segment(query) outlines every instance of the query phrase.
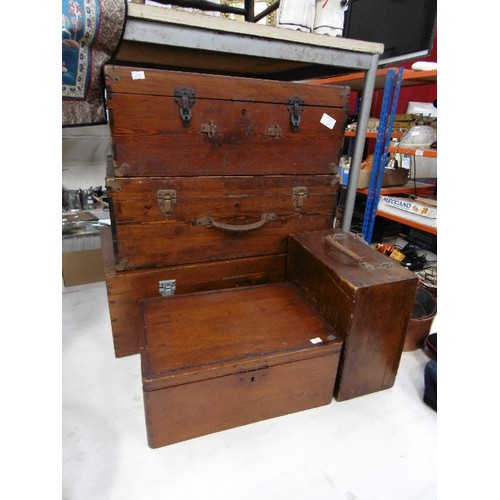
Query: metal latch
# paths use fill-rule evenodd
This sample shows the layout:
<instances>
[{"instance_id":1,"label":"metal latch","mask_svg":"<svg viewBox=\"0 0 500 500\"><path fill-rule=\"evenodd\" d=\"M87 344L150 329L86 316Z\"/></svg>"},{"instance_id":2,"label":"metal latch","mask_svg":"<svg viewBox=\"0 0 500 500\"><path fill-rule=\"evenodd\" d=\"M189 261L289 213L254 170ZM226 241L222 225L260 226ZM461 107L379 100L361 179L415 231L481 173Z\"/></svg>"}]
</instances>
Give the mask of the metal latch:
<instances>
[{"instance_id":1,"label":"metal latch","mask_svg":"<svg viewBox=\"0 0 500 500\"><path fill-rule=\"evenodd\" d=\"M186 88L182 88L174 91L174 102L178 105L179 109L180 116L183 122L184 127L188 127L192 116L192 108L196 102L194 90Z\"/></svg>"},{"instance_id":2,"label":"metal latch","mask_svg":"<svg viewBox=\"0 0 500 500\"><path fill-rule=\"evenodd\" d=\"M208 137L212 137L216 134L217 130L217 126L212 122L214 121L211 121L207 124L201 124L201 132L203 133L207 133Z\"/></svg>"},{"instance_id":3,"label":"metal latch","mask_svg":"<svg viewBox=\"0 0 500 500\"><path fill-rule=\"evenodd\" d=\"M290 113L290 117L293 131L298 131L301 118L300 117L304 109L304 100L298 96L294 96L288 100L288 110Z\"/></svg>"},{"instance_id":4,"label":"metal latch","mask_svg":"<svg viewBox=\"0 0 500 500\"><path fill-rule=\"evenodd\" d=\"M303 205L306 197L307 197L307 187L294 187L292 190L292 203L294 210L299 211Z\"/></svg>"},{"instance_id":5,"label":"metal latch","mask_svg":"<svg viewBox=\"0 0 500 500\"><path fill-rule=\"evenodd\" d=\"M168 189L166 190L157 190L157 203L163 215L168 218L170 216L174 213L176 204L176 191Z\"/></svg>"},{"instance_id":6,"label":"metal latch","mask_svg":"<svg viewBox=\"0 0 500 500\"><path fill-rule=\"evenodd\" d=\"M267 128L267 135L276 139L278 139L281 135L281 130L280 126L276 124L276 125Z\"/></svg>"},{"instance_id":7,"label":"metal latch","mask_svg":"<svg viewBox=\"0 0 500 500\"><path fill-rule=\"evenodd\" d=\"M161 296L171 296L175 294L176 288L176 282L175 278L170 280L163 280L159 281L159 292Z\"/></svg>"}]
</instances>

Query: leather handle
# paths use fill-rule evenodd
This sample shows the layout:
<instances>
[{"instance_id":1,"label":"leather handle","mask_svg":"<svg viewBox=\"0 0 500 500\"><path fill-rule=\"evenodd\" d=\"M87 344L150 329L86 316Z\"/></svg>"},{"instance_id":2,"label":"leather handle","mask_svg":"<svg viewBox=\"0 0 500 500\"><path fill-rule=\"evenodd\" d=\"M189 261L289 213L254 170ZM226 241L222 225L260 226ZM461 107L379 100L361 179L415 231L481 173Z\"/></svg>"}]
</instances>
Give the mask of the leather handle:
<instances>
[{"instance_id":1,"label":"leather handle","mask_svg":"<svg viewBox=\"0 0 500 500\"><path fill-rule=\"evenodd\" d=\"M218 229L235 232L244 232L253 230L261 227L268 222L276 219L276 214L272 213L263 213L260 219L254 223L238 225L236 224L228 224L215 221L212 217L208 216L199 218L196 220L196 224L204 226L208 228L214 227Z\"/></svg>"},{"instance_id":2,"label":"leather handle","mask_svg":"<svg viewBox=\"0 0 500 500\"><path fill-rule=\"evenodd\" d=\"M347 233L338 233L324 237L324 241L328 244L354 260L362 267L368 270L379 268L388 268L392 267L392 262L385 262L374 265L366 262L366 257L358 254L354 251L344 246L341 242L347 239ZM354 239L360 239L359 237L353 236Z\"/></svg>"}]
</instances>

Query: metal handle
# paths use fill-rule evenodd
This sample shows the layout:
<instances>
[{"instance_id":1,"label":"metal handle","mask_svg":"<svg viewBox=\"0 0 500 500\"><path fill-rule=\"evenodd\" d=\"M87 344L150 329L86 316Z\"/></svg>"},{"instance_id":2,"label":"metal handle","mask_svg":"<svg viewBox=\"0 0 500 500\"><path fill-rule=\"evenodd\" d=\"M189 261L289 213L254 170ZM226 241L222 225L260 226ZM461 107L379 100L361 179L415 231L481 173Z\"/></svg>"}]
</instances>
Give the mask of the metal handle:
<instances>
[{"instance_id":1,"label":"metal handle","mask_svg":"<svg viewBox=\"0 0 500 500\"><path fill-rule=\"evenodd\" d=\"M208 216L199 218L195 221L197 225L202 225L209 228L213 227L224 230L238 232L243 232L253 230L261 227L268 222L276 219L276 214L272 213L263 213L259 221L253 223L247 224L238 225L232 224L228 224L215 221L213 218Z\"/></svg>"},{"instance_id":2,"label":"metal handle","mask_svg":"<svg viewBox=\"0 0 500 500\"><path fill-rule=\"evenodd\" d=\"M366 257L358 254L352 250L344 246L340 241L347 239L347 233L337 233L325 237L324 240L327 244L335 248L344 254L348 256L354 260L362 267L368 270L379 268L388 268L392 267L392 262L386 262L380 263L376 265L366 262ZM354 237L355 240L360 238Z\"/></svg>"}]
</instances>

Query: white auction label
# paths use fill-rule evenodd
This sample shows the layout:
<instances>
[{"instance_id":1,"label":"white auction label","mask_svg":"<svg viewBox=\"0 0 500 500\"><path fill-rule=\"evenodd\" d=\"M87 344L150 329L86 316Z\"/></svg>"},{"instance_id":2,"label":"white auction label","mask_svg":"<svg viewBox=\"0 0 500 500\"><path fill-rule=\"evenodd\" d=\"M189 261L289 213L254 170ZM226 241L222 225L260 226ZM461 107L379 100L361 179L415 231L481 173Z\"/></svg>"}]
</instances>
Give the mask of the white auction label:
<instances>
[{"instance_id":1,"label":"white auction label","mask_svg":"<svg viewBox=\"0 0 500 500\"><path fill-rule=\"evenodd\" d=\"M310 339L310 342L314 344L321 343L322 341L322 339L318 337L312 339Z\"/></svg>"},{"instance_id":2,"label":"white auction label","mask_svg":"<svg viewBox=\"0 0 500 500\"><path fill-rule=\"evenodd\" d=\"M133 71L131 72L132 78L133 80L144 79L145 79L145 76L144 71Z\"/></svg>"},{"instance_id":3,"label":"white auction label","mask_svg":"<svg viewBox=\"0 0 500 500\"><path fill-rule=\"evenodd\" d=\"M323 113L323 115L320 121L320 123L324 125L330 129L333 129L336 123L336 120L332 117L325 113Z\"/></svg>"}]
</instances>

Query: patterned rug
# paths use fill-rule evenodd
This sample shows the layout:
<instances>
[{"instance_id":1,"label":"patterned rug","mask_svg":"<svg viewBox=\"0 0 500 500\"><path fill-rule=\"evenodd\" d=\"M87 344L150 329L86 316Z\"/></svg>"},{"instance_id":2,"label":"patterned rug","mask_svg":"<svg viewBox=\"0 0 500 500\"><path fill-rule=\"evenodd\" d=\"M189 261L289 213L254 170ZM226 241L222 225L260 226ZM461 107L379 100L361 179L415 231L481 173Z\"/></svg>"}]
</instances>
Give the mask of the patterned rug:
<instances>
[{"instance_id":1,"label":"patterned rug","mask_svg":"<svg viewBox=\"0 0 500 500\"><path fill-rule=\"evenodd\" d=\"M118 46L124 31L127 6L127 0L62 0L62 127L92 125L107 123L104 99L104 81L102 69L104 64L109 60Z\"/></svg>"}]
</instances>

